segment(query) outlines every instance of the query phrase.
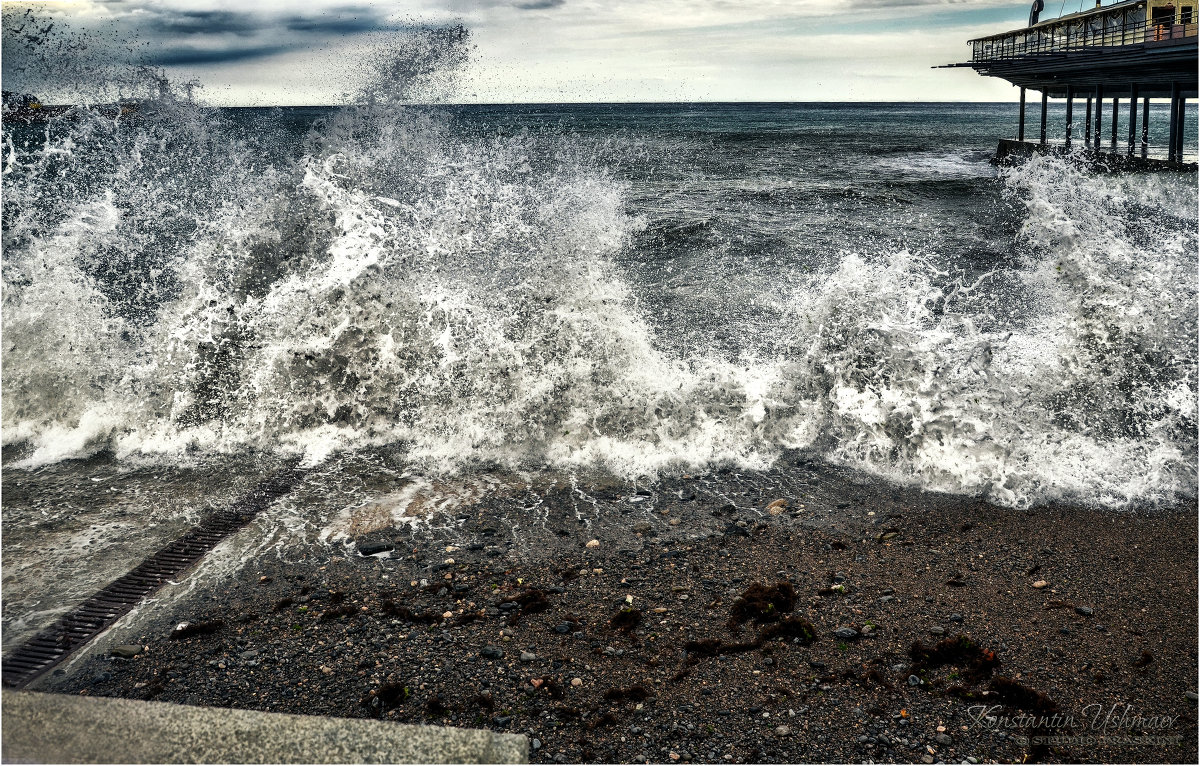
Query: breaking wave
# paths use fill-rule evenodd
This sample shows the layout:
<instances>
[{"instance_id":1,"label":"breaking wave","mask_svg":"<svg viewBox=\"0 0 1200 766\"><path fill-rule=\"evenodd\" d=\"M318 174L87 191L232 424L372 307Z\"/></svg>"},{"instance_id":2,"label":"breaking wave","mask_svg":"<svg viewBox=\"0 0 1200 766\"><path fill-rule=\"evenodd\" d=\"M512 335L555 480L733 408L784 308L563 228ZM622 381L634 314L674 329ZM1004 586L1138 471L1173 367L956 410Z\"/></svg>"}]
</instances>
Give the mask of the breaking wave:
<instances>
[{"instance_id":1,"label":"breaking wave","mask_svg":"<svg viewBox=\"0 0 1200 766\"><path fill-rule=\"evenodd\" d=\"M167 99L130 121L83 109L73 119L4 134L3 440L21 448L15 465L33 466L109 450L125 461L178 461L194 454L284 453L318 462L337 451L392 445L421 470L455 473L488 464L516 468L601 468L629 477L726 465L766 468L786 449L800 448L892 480L1021 507L1058 500L1118 507L1168 502L1196 492L1196 185L1190 179L1159 175L1093 176L1061 158L1036 158L995 180L1024 212L1010 262L980 274L947 269L954 256L900 250L822 254L828 266L798 282L772 314L770 353L682 357L656 334L620 264L646 224L630 207L628 186L572 136L486 135L455 130L453 113L375 96L315 122L302 140L288 143L280 114L261 113L252 132L221 111Z\"/></svg>"}]
</instances>

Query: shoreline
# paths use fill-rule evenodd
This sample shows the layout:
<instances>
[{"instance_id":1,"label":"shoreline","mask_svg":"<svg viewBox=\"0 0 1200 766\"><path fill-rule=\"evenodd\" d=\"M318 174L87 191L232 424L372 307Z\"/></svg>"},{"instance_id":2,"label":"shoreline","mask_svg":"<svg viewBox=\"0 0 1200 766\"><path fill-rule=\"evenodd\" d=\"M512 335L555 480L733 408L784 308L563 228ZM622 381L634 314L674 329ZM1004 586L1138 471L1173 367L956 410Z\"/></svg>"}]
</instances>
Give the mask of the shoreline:
<instances>
[{"instance_id":1,"label":"shoreline","mask_svg":"<svg viewBox=\"0 0 1200 766\"><path fill-rule=\"evenodd\" d=\"M145 648L131 659L109 656L109 645L40 679L42 691L493 729L530 737L533 762L701 762L1014 761L1192 762L1196 759L1197 545L1194 503L1141 515L1054 505L1019 512L968 499L858 481L831 467L801 462L760 474L729 471L661 481L644 489L618 483L552 484L522 491L501 487L453 510L446 524L366 529L348 546L315 545L251 559L234 574L202 583L137 622L133 642ZM1041 746L1026 737L1072 737Z\"/></svg>"}]
</instances>

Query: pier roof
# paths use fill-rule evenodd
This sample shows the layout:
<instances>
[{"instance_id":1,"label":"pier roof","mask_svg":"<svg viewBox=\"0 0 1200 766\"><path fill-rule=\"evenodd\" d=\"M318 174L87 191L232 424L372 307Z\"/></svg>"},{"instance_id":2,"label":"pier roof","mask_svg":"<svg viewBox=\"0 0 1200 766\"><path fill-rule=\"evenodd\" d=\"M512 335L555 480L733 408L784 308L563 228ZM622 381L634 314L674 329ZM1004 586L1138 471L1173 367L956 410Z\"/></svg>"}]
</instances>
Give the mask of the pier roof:
<instances>
[{"instance_id":1,"label":"pier roof","mask_svg":"<svg viewBox=\"0 0 1200 766\"><path fill-rule=\"evenodd\" d=\"M1131 0L1039 22L1032 26L970 40L972 60L948 66L973 68L982 75L1004 78L1015 85L1049 93L1053 97L1067 96L1068 87L1081 92L1099 87L1110 97L1131 94L1135 89L1144 97L1167 97L1175 90L1194 97L1197 90L1197 4L1169 8L1170 18L1159 15L1163 5L1155 0Z\"/></svg>"}]
</instances>

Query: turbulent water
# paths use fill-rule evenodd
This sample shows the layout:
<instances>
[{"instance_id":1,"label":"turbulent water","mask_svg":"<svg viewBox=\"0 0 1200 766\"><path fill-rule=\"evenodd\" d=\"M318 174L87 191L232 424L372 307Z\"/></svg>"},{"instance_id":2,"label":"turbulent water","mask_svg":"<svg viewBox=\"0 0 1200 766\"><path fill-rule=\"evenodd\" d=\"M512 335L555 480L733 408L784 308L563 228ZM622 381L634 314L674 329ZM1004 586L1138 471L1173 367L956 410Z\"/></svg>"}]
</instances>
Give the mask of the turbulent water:
<instances>
[{"instance_id":1,"label":"turbulent water","mask_svg":"<svg viewBox=\"0 0 1200 766\"><path fill-rule=\"evenodd\" d=\"M164 100L133 119L89 112L46 125L4 126L3 436L9 467L32 467L108 451L127 463L176 465L199 456L300 455L315 465L338 453L387 446L416 470L444 475L500 468L608 471L632 478L723 466L765 467L793 447L890 481L973 495L1016 508L1058 500L1122 508L1175 501L1196 494L1197 183L1194 174L1092 174L1059 157L998 171L986 160L1015 117L1009 105L671 105L415 107L388 102L320 109L210 109Z\"/></svg>"}]
</instances>

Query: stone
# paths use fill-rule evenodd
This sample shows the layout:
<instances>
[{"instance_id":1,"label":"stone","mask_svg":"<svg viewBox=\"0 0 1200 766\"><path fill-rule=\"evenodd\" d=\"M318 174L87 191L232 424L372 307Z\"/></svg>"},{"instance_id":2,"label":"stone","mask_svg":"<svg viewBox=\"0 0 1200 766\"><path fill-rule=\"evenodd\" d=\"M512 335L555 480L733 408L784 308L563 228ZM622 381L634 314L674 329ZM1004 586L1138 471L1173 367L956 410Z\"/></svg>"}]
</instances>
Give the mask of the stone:
<instances>
[{"instance_id":1,"label":"stone","mask_svg":"<svg viewBox=\"0 0 1200 766\"><path fill-rule=\"evenodd\" d=\"M1186 698L1192 701L1196 701L1200 700L1200 696L1195 692L1191 691L1187 691L1185 694Z\"/></svg>"},{"instance_id":2,"label":"stone","mask_svg":"<svg viewBox=\"0 0 1200 766\"><path fill-rule=\"evenodd\" d=\"M372 539L368 540L360 540L355 543L361 556L369 556L394 550L394 545L390 540L384 539Z\"/></svg>"},{"instance_id":3,"label":"stone","mask_svg":"<svg viewBox=\"0 0 1200 766\"><path fill-rule=\"evenodd\" d=\"M486 645L479 653L484 657L494 659L498 659L503 657L503 650L500 648L493 645Z\"/></svg>"},{"instance_id":4,"label":"stone","mask_svg":"<svg viewBox=\"0 0 1200 766\"><path fill-rule=\"evenodd\" d=\"M131 659L144 651L144 647L140 645L124 644L126 645L115 645L109 653L113 656L127 659Z\"/></svg>"},{"instance_id":5,"label":"stone","mask_svg":"<svg viewBox=\"0 0 1200 766\"><path fill-rule=\"evenodd\" d=\"M858 631L852 628L846 627L840 627L834 630L834 635L838 638L850 640L857 638L859 635Z\"/></svg>"},{"instance_id":6,"label":"stone","mask_svg":"<svg viewBox=\"0 0 1200 766\"><path fill-rule=\"evenodd\" d=\"M592 539L585 544L585 547L590 548L596 548L600 547L600 541L597 539Z\"/></svg>"},{"instance_id":7,"label":"stone","mask_svg":"<svg viewBox=\"0 0 1200 766\"><path fill-rule=\"evenodd\" d=\"M1082 616L1091 616L1094 614L1094 610L1090 607L1084 606L1080 606L1075 608L1076 613Z\"/></svg>"},{"instance_id":8,"label":"stone","mask_svg":"<svg viewBox=\"0 0 1200 766\"><path fill-rule=\"evenodd\" d=\"M776 736L783 737L789 736L791 734L791 730L789 726L785 725L780 725L775 728L775 732Z\"/></svg>"},{"instance_id":9,"label":"stone","mask_svg":"<svg viewBox=\"0 0 1200 766\"><path fill-rule=\"evenodd\" d=\"M575 623L565 621L558 624L554 627L555 632L564 635L571 633L574 629Z\"/></svg>"},{"instance_id":10,"label":"stone","mask_svg":"<svg viewBox=\"0 0 1200 766\"><path fill-rule=\"evenodd\" d=\"M957 613L954 613L949 616L949 621L957 623L962 623L964 619L962 615Z\"/></svg>"},{"instance_id":11,"label":"stone","mask_svg":"<svg viewBox=\"0 0 1200 766\"><path fill-rule=\"evenodd\" d=\"M252 649L248 649L248 650L241 652L239 656L242 660L250 660L258 657L259 653L258 650Z\"/></svg>"},{"instance_id":12,"label":"stone","mask_svg":"<svg viewBox=\"0 0 1200 766\"><path fill-rule=\"evenodd\" d=\"M534 738L530 742L532 750L539 750L543 745L540 739Z\"/></svg>"},{"instance_id":13,"label":"stone","mask_svg":"<svg viewBox=\"0 0 1200 766\"><path fill-rule=\"evenodd\" d=\"M946 631L942 626L935 626L930 627L930 632L932 635L939 636L944 635Z\"/></svg>"},{"instance_id":14,"label":"stone","mask_svg":"<svg viewBox=\"0 0 1200 766\"><path fill-rule=\"evenodd\" d=\"M886 595L879 597L878 601L881 603L887 603L894 600L894 596L890 595Z\"/></svg>"},{"instance_id":15,"label":"stone","mask_svg":"<svg viewBox=\"0 0 1200 766\"><path fill-rule=\"evenodd\" d=\"M908 684L914 687L919 686L923 684L923 680L919 676L915 675L909 675L908 680Z\"/></svg>"},{"instance_id":16,"label":"stone","mask_svg":"<svg viewBox=\"0 0 1200 766\"><path fill-rule=\"evenodd\" d=\"M634 522L633 529L635 533L645 534L651 531L652 526L649 522L643 521Z\"/></svg>"},{"instance_id":17,"label":"stone","mask_svg":"<svg viewBox=\"0 0 1200 766\"><path fill-rule=\"evenodd\" d=\"M1032 587L1036 589L1043 589L1047 587L1049 583L1044 580L1039 580L1032 583Z\"/></svg>"},{"instance_id":18,"label":"stone","mask_svg":"<svg viewBox=\"0 0 1200 766\"><path fill-rule=\"evenodd\" d=\"M574 687L581 687L583 684L583 680L579 677L575 677L571 679L571 685Z\"/></svg>"},{"instance_id":19,"label":"stone","mask_svg":"<svg viewBox=\"0 0 1200 766\"><path fill-rule=\"evenodd\" d=\"M943 733L938 733L935 737L936 741L940 744L945 745L950 745L953 743L953 739L950 735Z\"/></svg>"},{"instance_id":20,"label":"stone","mask_svg":"<svg viewBox=\"0 0 1200 766\"><path fill-rule=\"evenodd\" d=\"M534 652L522 651L519 658L522 663L527 663L535 661L537 658L537 656Z\"/></svg>"}]
</instances>

